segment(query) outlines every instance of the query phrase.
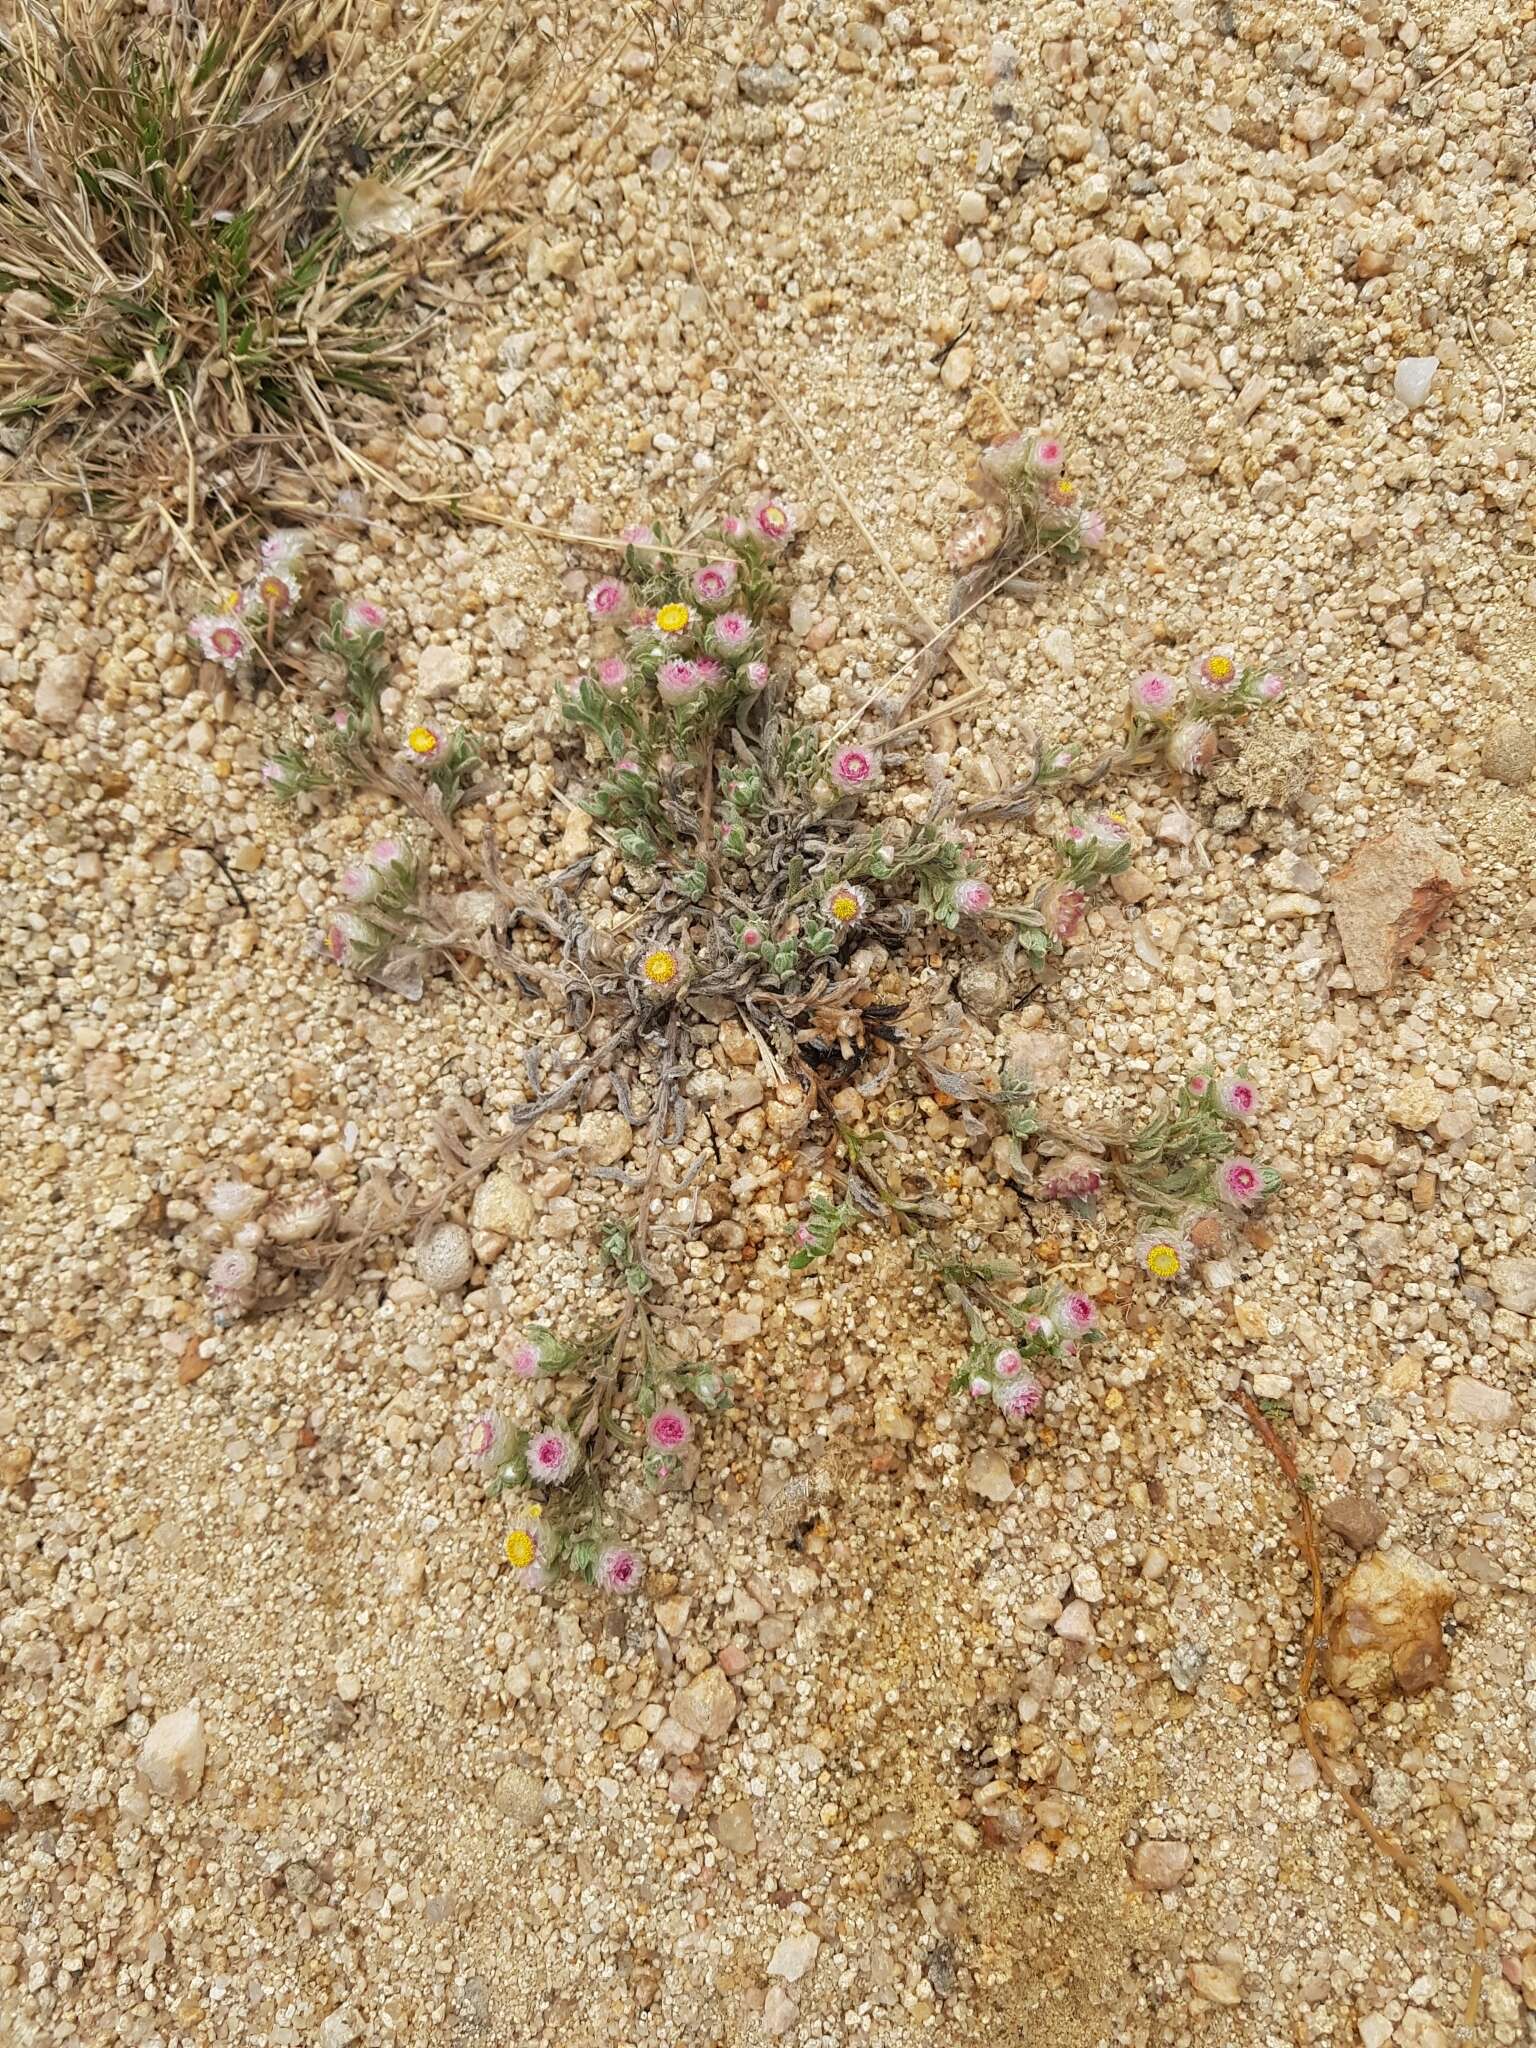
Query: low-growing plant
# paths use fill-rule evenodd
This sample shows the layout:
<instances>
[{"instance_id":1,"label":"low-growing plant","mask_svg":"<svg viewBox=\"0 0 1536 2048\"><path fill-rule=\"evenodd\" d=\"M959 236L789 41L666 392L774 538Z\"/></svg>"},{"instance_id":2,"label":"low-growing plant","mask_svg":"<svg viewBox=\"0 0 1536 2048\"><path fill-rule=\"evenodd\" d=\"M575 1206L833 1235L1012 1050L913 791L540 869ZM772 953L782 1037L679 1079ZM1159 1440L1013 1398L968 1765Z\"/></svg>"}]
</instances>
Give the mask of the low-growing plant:
<instances>
[{"instance_id":1,"label":"low-growing plant","mask_svg":"<svg viewBox=\"0 0 1536 2048\"><path fill-rule=\"evenodd\" d=\"M941 1063L953 1031L918 1022L915 947L984 947L1021 983L1041 980L1082 933L1091 894L1131 860L1131 828L1117 812L1070 805L1081 769L1073 746L1033 741L1019 781L984 804L968 805L946 784L915 817L877 794L903 761L875 732L836 742L798 716L776 665L780 563L796 532L793 508L766 495L742 512L672 536L657 525L629 529L616 568L588 590L598 646L560 708L572 745L572 789L607 848L537 885L504 877L490 833L472 849L458 818L491 784L495 741L417 724L392 733L382 709L389 672L386 619L364 600L338 601L306 631L299 540L276 535L251 590L192 622L210 660L298 673L322 693L319 714L274 753L266 771L275 795L297 803L340 789L367 789L403 802L430 836L423 849L388 835L345 869L323 947L340 967L415 996L432 974L473 953L515 993L541 991L584 1036L587 1051L554 1086L531 1055L529 1096L496 1132L444 1123L449 1176L426 1193L376 1185L346 1216L267 1248L272 1288L261 1293L259 1225L238 1243L253 1267L209 1282L225 1316L285 1295L284 1274L319 1271L336 1287L378 1241L443 1217L542 1119L605 1091L645 1139L644 1170L626 1176L631 1200L601 1235L601 1253L623 1303L615 1316L567 1337L539 1328L513 1338L507 1365L532 1398L516 1420L492 1411L473 1424L470 1451L491 1492L524 1501L508 1538L508 1559L532 1583L564 1571L618 1591L638 1583L642 1564L614 1529L607 1484L616 1452L635 1453L650 1485L672 1485L689 1465L696 1420L725 1405L727 1382L716 1364L673 1356L646 1305L660 1283L650 1237L663 1157L680 1142L689 1110L689 1047L730 1022L777 1085L797 1084L816 1177L784 1253L792 1272L832 1256L844 1232L872 1224L900 1232L967 1323L967 1347L952 1382L1019 1424L1039 1412L1053 1376L1102 1335L1094 1302L1085 1293L986 1258L958 1239L944 1201L880 1132L840 1113L838 1094L869 1056L905 1061L925 1088L953 1103L995 1169L1027 1192L1085 1207L1110 1186L1134 1203L1149 1227L1137 1255L1154 1279L1177 1280L1221 1245L1226 1226L1276 1185L1233 1141L1259 1105L1247 1075L1195 1075L1138 1129L1071 1135L1054 1130L1021 1074L963 1074ZM1029 817L1047 796L1061 806L1044 873L1022 896L1007 899L975 862L973 824ZM496 914L462 930L423 886L433 858L469 878ZM1041 539L1040 482L1060 469L1054 443L999 465L1020 493L1013 515ZM1203 661L1191 690L1202 708L1215 689L1225 717L1274 695L1217 656ZM1142 761L1163 724L1147 715L1141 690L1121 763Z\"/></svg>"}]
</instances>

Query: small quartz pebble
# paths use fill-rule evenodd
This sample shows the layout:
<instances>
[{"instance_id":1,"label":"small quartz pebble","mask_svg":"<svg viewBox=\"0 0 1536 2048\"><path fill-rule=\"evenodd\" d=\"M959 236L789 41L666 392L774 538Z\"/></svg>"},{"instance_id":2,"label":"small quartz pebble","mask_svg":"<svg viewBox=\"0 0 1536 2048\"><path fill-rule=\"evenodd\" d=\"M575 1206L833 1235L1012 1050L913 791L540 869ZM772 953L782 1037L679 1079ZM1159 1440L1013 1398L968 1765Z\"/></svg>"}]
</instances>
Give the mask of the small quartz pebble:
<instances>
[{"instance_id":1,"label":"small quartz pebble","mask_svg":"<svg viewBox=\"0 0 1536 2048\"><path fill-rule=\"evenodd\" d=\"M1139 1844L1132 1859L1131 1873L1134 1883L1146 1889L1156 1891L1171 1891L1185 1882L1192 1865L1192 1851L1186 1843L1177 1841L1151 1840Z\"/></svg>"},{"instance_id":2,"label":"small quartz pebble","mask_svg":"<svg viewBox=\"0 0 1536 2048\"><path fill-rule=\"evenodd\" d=\"M1485 737L1481 752L1481 766L1485 776L1510 788L1524 788L1536 770L1536 728L1510 715L1495 720Z\"/></svg>"},{"instance_id":3,"label":"small quartz pebble","mask_svg":"<svg viewBox=\"0 0 1536 2048\"><path fill-rule=\"evenodd\" d=\"M1006 1502L1015 1491L1008 1459L995 1449L983 1446L973 1454L966 1476L966 1485L970 1491L985 1499L997 1503Z\"/></svg>"},{"instance_id":4,"label":"small quartz pebble","mask_svg":"<svg viewBox=\"0 0 1536 2048\"><path fill-rule=\"evenodd\" d=\"M139 1752L139 1767L153 1795L179 1803L194 1797L202 1784L206 1755L206 1738L201 1712L194 1703L159 1718L146 1734Z\"/></svg>"},{"instance_id":5,"label":"small quartz pebble","mask_svg":"<svg viewBox=\"0 0 1536 2048\"><path fill-rule=\"evenodd\" d=\"M1422 405L1428 397L1432 383L1439 366L1439 358L1434 356L1406 357L1398 363L1394 376L1394 394L1408 408L1416 408Z\"/></svg>"},{"instance_id":6,"label":"small quartz pebble","mask_svg":"<svg viewBox=\"0 0 1536 2048\"><path fill-rule=\"evenodd\" d=\"M814 1966L821 1944L821 1937L813 1931L803 1930L785 1934L779 1941L767 1966L767 1974L789 1983L799 1982Z\"/></svg>"},{"instance_id":7,"label":"small quartz pebble","mask_svg":"<svg viewBox=\"0 0 1536 2048\"><path fill-rule=\"evenodd\" d=\"M457 1223L445 1222L434 1226L418 1245L416 1253L417 1270L422 1282L435 1293L448 1293L461 1288L469 1278L474 1263L469 1233Z\"/></svg>"}]
</instances>

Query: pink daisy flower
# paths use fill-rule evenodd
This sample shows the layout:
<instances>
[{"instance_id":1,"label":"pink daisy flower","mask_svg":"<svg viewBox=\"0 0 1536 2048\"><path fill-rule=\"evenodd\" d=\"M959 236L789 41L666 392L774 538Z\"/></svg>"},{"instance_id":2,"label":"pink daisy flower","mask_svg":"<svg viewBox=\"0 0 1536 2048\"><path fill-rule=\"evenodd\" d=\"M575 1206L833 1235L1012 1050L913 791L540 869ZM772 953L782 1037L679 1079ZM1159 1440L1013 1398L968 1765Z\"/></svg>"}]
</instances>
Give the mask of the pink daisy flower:
<instances>
[{"instance_id":1,"label":"pink daisy flower","mask_svg":"<svg viewBox=\"0 0 1536 2048\"><path fill-rule=\"evenodd\" d=\"M1209 1078L1202 1074L1197 1074L1190 1077L1186 1084L1188 1093L1194 1097L1204 1096L1209 1086Z\"/></svg>"},{"instance_id":2,"label":"pink daisy flower","mask_svg":"<svg viewBox=\"0 0 1536 2048\"><path fill-rule=\"evenodd\" d=\"M722 663L709 656L696 658L694 665L699 684L703 688L714 688L723 678L725 673Z\"/></svg>"},{"instance_id":3,"label":"pink daisy flower","mask_svg":"<svg viewBox=\"0 0 1536 2048\"><path fill-rule=\"evenodd\" d=\"M1083 1293L1073 1292L1062 1296L1054 1306L1051 1316L1055 1327L1064 1338L1077 1338L1096 1328L1099 1320L1097 1308L1092 1298Z\"/></svg>"},{"instance_id":4,"label":"pink daisy flower","mask_svg":"<svg viewBox=\"0 0 1536 2048\"><path fill-rule=\"evenodd\" d=\"M1216 1099L1222 1114L1234 1120L1246 1122L1257 1116L1260 1106L1259 1092L1253 1083L1242 1077L1223 1077L1217 1084Z\"/></svg>"},{"instance_id":5,"label":"pink daisy flower","mask_svg":"<svg viewBox=\"0 0 1536 2048\"><path fill-rule=\"evenodd\" d=\"M831 771L834 780L842 790L855 792L875 780L878 774L878 756L867 749L856 745L849 745L839 750L833 758Z\"/></svg>"},{"instance_id":6,"label":"pink daisy flower","mask_svg":"<svg viewBox=\"0 0 1536 2048\"><path fill-rule=\"evenodd\" d=\"M1017 1378L1024 1370L1024 1362L1021 1354L1012 1346L1006 1346L998 1351L993 1362L994 1370L1000 1379L1009 1380Z\"/></svg>"},{"instance_id":7,"label":"pink daisy flower","mask_svg":"<svg viewBox=\"0 0 1536 2048\"><path fill-rule=\"evenodd\" d=\"M529 1477L538 1483L554 1486L562 1485L575 1473L580 1460L580 1453L575 1440L568 1431L557 1428L548 1428L537 1432L529 1440L526 1454Z\"/></svg>"},{"instance_id":8,"label":"pink daisy flower","mask_svg":"<svg viewBox=\"0 0 1536 2048\"><path fill-rule=\"evenodd\" d=\"M626 1546L615 1545L607 1547L599 1553L594 1570L594 1582L601 1590L620 1595L632 1594L639 1588L644 1576L644 1564L638 1554Z\"/></svg>"},{"instance_id":9,"label":"pink daisy flower","mask_svg":"<svg viewBox=\"0 0 1536 2048\"><path fill-rule=\"evenodd\" d=\"M777 548L786 545L795 532L795 521L791 509L779 500L769 497L761 497L754 500L749 509L750 528L756 538L771 547Z\"/></svg>"},{"instance_id":10,"label":"pink daisy flower","mask_svg":"<svg viewBox=\"0 0 1536 2048\"><path fill-rule=\"evenodd\" d=\"M249 656L251 643L248 633L228 613L196 616L189 622L188 631L206 658L232 671Z\"/></svg>"},{"instance_id":11,"label":"pink daisy flower","mask_svg":"<svg viewBox=\"0 0 1536 2048\"><path fill-rule=\"evenodd\" d=\"M605 692L614 693L622 691L628 683L630 675L629 664L620 656L614 655L599 661L594 672L597 683Z\"/></svg>"},{"instance_id":12,"label":"pink daisy flower","mask_svg":"<svg viewBox=\"0 0 1536 2048\"><path fill-rule=\"evenodd\" d=\"M1103 1179L1102 1172L1086 1154L1074 1153L1063 1158L1039 1183L1039 1191L1046 1200L1081 1201L1090 1199L1100 1191Z\"/></svg>"},{"instance_id":13,"label":"pink daisy flower","mask_svg":"<svg viewBox=\"0 0 1536 2048\"><path fill-rule=\"evenodd\" d=\"M1039 1380L1030 1375L997 1388L994 1397L997 1407L1010 1420L1022 1420L1034 1416L1041 1408L1044 1390Z\"/></svg>"},{"instance_id":14,"label":"pink daisy flower","mask_svg":"<svg viewBox=\"0 0 1536 2048\"><path fill-rule=\"evenodd\" d=\"M1252 1161L1242 1157L1233 1157L1218 1164L1213 1176L1213 1187L1218 1200L1230 1208L1245 1209L1252 1207L1264 1196L1263 1174Z\"/></svg>"},{"instance_id":15,"label":"pink daisy flower","mask_svg":"<svg viewBox=\"0 0 1536 2048\"><path fill-rule=\"evenodd\" d=\"M1133 711L1140 717L1159 722L1171 715L1177 699L1177 686L1170 677L1155 671L1146 671L1135 678L1130 687L1130 698Z\"/></svg>"},{"instance_id":16,"label":"pink daisy flower","mask_svg":"<svg viewBox=\"0 0 1536 2048\"><path fill-rule=\"evenodd\" d=\"M728 656L739 653L751 645L754 634L752 622L744 613L728 612L715 617L710 628L711 642L722 654Z\"/></svg>"},{"instance_id":17,"label":"pink daisy flower","mask_svg":"<svg viewBox=\"0 0 1536 2048\"><path fill-rule=\"evenodd\" d=\"M629 591L622 580L610 577L602 579L591 587L586 596L586 607L594 619L608 621L614 620L629 602Z\"/></svg>"},{"instance_id":18,"label":"pink daisy flower","mask_svg":"<svg viewBox=\"0 0 1536 2048\"><path fill-rule=\"evenodd\" d=\"M652 1416L647 1426L647 1439L653 1448L665 1451L678 1451L689 1442L692 1434L692 1425L685 1411L673 1404L658 1409Z\"/></svg>"},{"instance_id":19,"label":"pink daisy flower","mask_svg":"<svg viewBox=\"0 0 1536 2048\"><path fill-rule=\"evenodd\" d=\"M1064 443L1054 437L1043 437L1036 442L1032 454L1033 467L1041 476L1053 477L1060 473L1066 459Z\"/></svg>"},{"instance_id":20,"label":"pink daisy flower","mask_svg":"<svg viewBox=\"0 0 1536 2048\"><path fill-rule=\"evenodd\" d=\"M657 691L663 701L674 704L686 701L698 692L701 682L697 664L683 657L663 662L657 672Z\"/></svg>"},{"instance_id":21,"label":"pink daisy flower","mask_svg":"<svg viewBox=\"0 0 1536 2048\"><path fill-rule=\"evenodd\" d=\"M692 589L700 602L712 606L724 603L734 586L738 576L738 565L733 561L722 560L708 564L696 571L692 579Z\"/></svg>"},{"instance_id":22,"label":"pink daisy flower","mask_svg":"<svg viewBox=\"0 0 1536 2048\"><path fill-rule=\"evenodd\" d=\"M983 915L993 907L995 900L994 891L984 879L979 877L970 877L958 883L954 890L954 901L956 909L964 915L974 916Z\"/></svg>"}]
</instances>

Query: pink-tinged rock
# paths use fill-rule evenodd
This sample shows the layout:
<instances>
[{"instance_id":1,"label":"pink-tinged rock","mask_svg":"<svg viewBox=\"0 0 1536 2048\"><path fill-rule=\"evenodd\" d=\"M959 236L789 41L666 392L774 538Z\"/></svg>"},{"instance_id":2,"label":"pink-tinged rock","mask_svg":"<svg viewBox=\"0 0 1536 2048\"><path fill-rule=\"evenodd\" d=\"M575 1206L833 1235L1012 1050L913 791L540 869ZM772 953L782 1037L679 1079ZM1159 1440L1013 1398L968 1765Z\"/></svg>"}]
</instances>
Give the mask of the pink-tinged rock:
<instances>
[{"instance_id":1,"label":"pink-tinged rock","mask_svg":"<svg viewBox=\"0 0 1536 2048\"><path fill-rule=\"evenodd\" d=\"M1445 913L1465 882L1461 865L1422 824L1404 818L1363 843L1348 862L1329 879L1328 890L1349 971L1360 994L1377 994L1390 986L1400 965Z\"/></svg>"},{"instance_id":2,"label":"pink-tinged rock","mask_svg":"<svg viewBox=\"0 0 1536 2048\"><path fill-rule=\"evenodd\" d=\"M1519 1411L1514 1398L1509 1392L1469 1376L1455 1375L1449 1382L1446 1401L1446 1417L1450 1422L1490 1429L1505 1429L1519 1422Z\"/></svg>"}]
</instances>

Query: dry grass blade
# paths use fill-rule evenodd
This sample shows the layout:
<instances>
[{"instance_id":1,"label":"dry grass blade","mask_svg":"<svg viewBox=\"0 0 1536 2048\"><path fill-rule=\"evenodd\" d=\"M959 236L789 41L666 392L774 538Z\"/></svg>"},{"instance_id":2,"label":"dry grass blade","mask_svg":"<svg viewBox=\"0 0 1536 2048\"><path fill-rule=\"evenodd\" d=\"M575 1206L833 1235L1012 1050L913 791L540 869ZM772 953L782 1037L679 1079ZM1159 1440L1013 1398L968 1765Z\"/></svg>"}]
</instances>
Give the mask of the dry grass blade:
<instances>
[{"instance_id":1,"label":"dry grass blade","mask_svg":"<svg viewBox=\"0 0 1536 2048\"><path fill-rule=\"evenodd\" d=\"M213 507L233 518L277 469L329 461L337 422L351 420L358 403L392 396L418 339L402 299L421 268L421 241L455 218L442 193L490 153L515 162L514 118L537 60L509 0L490 0L460 34L446 34L436 5L412 23L404 44L379 54L355 0L183 0L149 22L132 0L21 0L0 41L0 416L20 473L81 493L93 507L169 499L190 526Z\"/></svg>"}]
</instances>

